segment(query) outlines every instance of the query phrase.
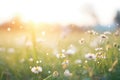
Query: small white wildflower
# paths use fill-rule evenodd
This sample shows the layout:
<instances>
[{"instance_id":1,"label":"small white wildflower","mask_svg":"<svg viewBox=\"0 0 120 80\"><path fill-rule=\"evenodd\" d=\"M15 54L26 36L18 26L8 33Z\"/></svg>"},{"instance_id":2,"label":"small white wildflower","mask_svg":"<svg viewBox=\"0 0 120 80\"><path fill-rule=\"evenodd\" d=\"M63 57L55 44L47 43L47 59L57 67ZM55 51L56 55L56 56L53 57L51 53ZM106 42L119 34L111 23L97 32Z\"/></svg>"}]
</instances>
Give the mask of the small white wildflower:
<instances>
[{"instance_id":1,"label":"small white wildflower","mask_svg":"<svg viewBox=\"0 0 120 80\"><path fill-rule=\"evenodd\" d=\"M33 73L37 74L41 72L42 72L42 67L40 66L35 66L37 67L32 67L31 70Z\"/></svg>"},{"instance_id":2,"label":"small white wildflower","mask_svg":"<svg viewBox=\"0 0 120 80\"><path fill-rule=\"evenodd\" d=\"M59 75L58 71L54 71L53 73L53 77L58 77Z\"/></svg>"},{"instance_id":3,"label":"small white wildflower","mask_svg":"<svg viewBox=\"0 0 120 80\"><path fill-rule=\"evenodd\" d=\"M40 61L36 61L37 65L39 62Z\"/></svg>"},{"instance_id":4,"label":"small white wildflower","mask_svg":"<svg viewBox=\"0 0 120 80\"><path fill-rule=\"evenodd\" d=\"M48 71L49 75L51 72L52 71Z\"/></svg>"},{"instance_id":5,"label":"small white wildflower","mask_svg":"<svg viewBox=\"0 0 120 80\"><path fill-rule=\"evenodd\" d=\"M112 33L108 31L107 31L102 34L109 35Z\"/></svg>"},{"instance_id":6,"label":"small white wildflower","mask_svg":"<svg viewBox=\"0 0 120 80\"><path fill-rule=\"evenodd\" d=\"M69 62L69 59L68 61L67 59L63 61L62 64L62 65L67 64L68 66Z\"/></svg>"},{"instance_id":7,"label":"small white wildflower","mask_svg":"<svg viewBox=\"0 0 120 80\"><path fill-rule=\"evenodd\" d=\"M20 61L20 63L23 63L25 60L23 57Z\"/></svg>"},{"instance_id":8,"label":"small white wildflower","mask_svg":"<svg viewBox=\"0 0 120 80\"><path fill-rule=\"evenodd\" d=\"M71 74L70 72L67 68L64 72L64 76L68 77L72 76L72 72Z\"/></svg>"},{"instance_id":9,"label":"small white wildflower","mask_svg":"<svg viewBox=\"0 0 120 80\"><path fill-rule=\"evenodd\" d=\"M103 50L103 48L95 48L95 51L99 51Z\"/></svg>"},{"instance_id":10,"label":"small white wildflower","mask_svg":"<svg viewBox=\"0 0 120 80\"><path fill-rule=\"evenodd\" d=\"M10 53L14 53L15 51L15 49L13 48L8 48L7 52Z\"/></svg>"},{"instance_id":11,"label":"small white wildflower","mask_svg":"<svg viewBox=\"0 0 120 80\"><path fill-rule=\"evenodd\" d=\"M92 53L89 53L85 55L85 58L89 60L96 59L96 55Z\"/></svg>"},{"instance_id":12,"label":"small white wildflower","mask_svg":"<svg viewBox=\"0 0 120 80\"><path fill-rule=\"evenodd\" d=\"M0 52L5 52L5 48L1 47L0 50Z\"/></svg>"},{"instance_id":13,"label":"small white wildflower","mask_svg":"<svg viewBox=\"0 0 120 80\"><path fill-rule=\"evenodd\" d=\"M33 60L33 58L29 58L29 61L32 62Z\"/></svg>"},{"instance_id":14,"label":"small white wildflower","mask_svg":"<svg viewBox=\"0 0 120 80\"><path fill-rule=\"evenodd\" d=\"M65 54L61 53L63 54L56 54L56 57L59 58L65 58L66 57Z\"/></svg>"},{"instance_id":15,"label":"small white wildflower","mask_svg":"<svg viewBox=\"0 0 120 80\"><path fill-rule=\"evenodd\" d=\"M69 49L65 52L65 54L70 55L72 55L76 53L76 51L77 51L75 46L71 45L70 45Z\"/></svg>"},{"instance_id":16,"label":"small white wildflower","mask_svg":"<svg viewBox=\"0 0 120 80\"><path fill-rule=\"evenodd\" d=\"M41 63L42 63L42 60L38 61Z\"/></svg>"},{"instance_id":17,"label":"small white wildflower","mask_svg":"<svg viewBox=\"0 0 120 80\"><path fill-rule=\"evenodd\" d=\"M79 64L83 62L79 59L78 59L74 61L76 62L74 63Z\"/></svg>"},{"instance_id":18,"label":"small white wildflower","mask_svg":"<svg viewBox=\"0 0 120 80\"><path fill-rule=\"evenodd\" d=\"M62 53L65 53L65 49L62 49Z\"/></svg>"},{"instance_id":19,"label":"small white wildflower","mask_svg":"<svg viewBox=\"0 0 120 80\"><path fill-rule=\"evenodd\" d=\"M102 39L108 39L108 38L105 34L101 34L100 37Z\"/></svg>"}]
</instances>

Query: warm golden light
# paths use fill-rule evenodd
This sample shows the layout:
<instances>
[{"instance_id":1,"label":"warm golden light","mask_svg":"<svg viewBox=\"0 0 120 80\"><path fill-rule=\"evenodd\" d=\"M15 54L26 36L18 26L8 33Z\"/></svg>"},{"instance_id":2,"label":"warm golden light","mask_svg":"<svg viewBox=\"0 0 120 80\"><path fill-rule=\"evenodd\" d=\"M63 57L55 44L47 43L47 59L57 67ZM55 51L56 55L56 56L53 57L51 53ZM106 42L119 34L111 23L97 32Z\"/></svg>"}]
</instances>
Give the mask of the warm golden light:
<instances>
[{"instance_id":1,"label":"warm golden light","mask_svg":"<svg viewBox=\"0 0 120 80\"><path fill-rule=\"evenodd\" d=\"M84 23L94 23L93 18L90 17L90 15L86 15L80 10L82 9L84 4L89 4L93 6L95 12L98 17L100 22L103 23L107 23L111 22L112 19L115 13L114 11L118 8L120 8L119 4L119 0L108 0L104 1L104 4L102 1L94 0L61 0L0 0L0 11L1 9L0 16L0 23L4 22L5 21L10 19L17 14L21 15L23 21L32 21L37 23L40 22L56 23L60 23L64 24L73 23L77 24Z\"/></svg>"}]
</instances>

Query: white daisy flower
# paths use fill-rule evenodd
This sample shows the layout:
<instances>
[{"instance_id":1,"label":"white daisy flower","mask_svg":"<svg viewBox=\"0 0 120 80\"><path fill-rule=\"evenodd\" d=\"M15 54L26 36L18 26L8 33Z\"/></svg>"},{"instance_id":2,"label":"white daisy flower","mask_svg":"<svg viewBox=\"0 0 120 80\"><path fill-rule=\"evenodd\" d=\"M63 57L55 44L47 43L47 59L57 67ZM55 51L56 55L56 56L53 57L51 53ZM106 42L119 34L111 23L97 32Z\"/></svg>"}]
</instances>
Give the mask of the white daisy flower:
<instances>
[{"instance_id":1,"label":"white daisy flower","mask_svg":"<svg viewBox=\"0 0 120 80\"><path fill-rule=\"evenodd\" d=\"M72 76L72 72L71 74L70 72L67 68L64 72L64 76L68 77Z\"/></svg>"},{"instance_id":2,"label":"white daisy flower","mask_svg":"<svg viewBox=\"0 0 120 80\"><path fill-rule=\"evenodd\" d=\"M42 72L42 67L40 66L35 66L37 67L32 67L31 70L33 73L37 74L41 72Z\"/></svg>"},{"instance_id":3,"label":"white daisy flower","mask_svg":"<svg viewBox=\"0 0 120 80\"><path fill-rule=\"evenodd\" d=\"M71 55L75 54L77 50L76 50L75 46L71 45L70 45L69 49L65 52L65 54L70 55Z\"/></svg>"},{"instance_id":4,"label":"white daisy flower","mask_svg":"<svg viewBox=\"0 0 120 80\"><path fill-rule=\"evenodd\" d=\"M96 55L92 53L87 53L85 56L85 58L89 60L96 59Z\"/></svg>"}]
</instances>

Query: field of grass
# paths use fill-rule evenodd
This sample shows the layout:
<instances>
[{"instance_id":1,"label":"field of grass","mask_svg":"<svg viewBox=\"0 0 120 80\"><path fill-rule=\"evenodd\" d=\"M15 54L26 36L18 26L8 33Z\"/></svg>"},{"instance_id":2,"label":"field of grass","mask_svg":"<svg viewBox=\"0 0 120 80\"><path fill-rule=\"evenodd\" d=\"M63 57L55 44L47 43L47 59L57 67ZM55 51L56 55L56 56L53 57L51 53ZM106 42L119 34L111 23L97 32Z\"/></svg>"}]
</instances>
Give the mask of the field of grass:
<instances>
[{"instance_id":1,"label":"field of grass","mask_svg":"<svg viewBox=\"0 0 120 80\"><path fill-rule=\"evenodd\" d=\"M29 33L21 32L23 33L0 32L0 80L120 80L120 35L119 31L117 31L113 33L108 32L102 33L100 34L90 30L91 31L83 32L84 33L78 32L73 32L66 35L62 35L61 33L48 33L44 31L43 32Z\"/></svg>"}]
</instances>

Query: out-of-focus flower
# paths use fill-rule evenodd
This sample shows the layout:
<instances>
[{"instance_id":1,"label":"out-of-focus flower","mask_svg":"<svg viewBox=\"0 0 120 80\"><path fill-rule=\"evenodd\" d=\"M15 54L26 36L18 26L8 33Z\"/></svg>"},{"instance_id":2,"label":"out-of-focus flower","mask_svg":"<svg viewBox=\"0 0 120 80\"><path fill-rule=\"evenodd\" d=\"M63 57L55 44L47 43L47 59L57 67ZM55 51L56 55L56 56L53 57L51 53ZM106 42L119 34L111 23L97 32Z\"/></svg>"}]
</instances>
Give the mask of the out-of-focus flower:
<instances>
[{"instance_id":1,"label":"out-of-focus flower","mask_svg":"<svg viewBox=\"0 0 120 80\"><path fill-rule=\"evenodd\" d=\"M69 64L69 60L65 59L62 63L62 68L65 69L67 68Z\"/></svg>"},{"instance_id":2,"label":"out-of-focus flower","mask_svg":"<svg viewBox=\"0 0 120 80\"><path fill-rule=\"evenodd\" d=\"M33 60L33 58L29 58L29 61L32 62Z\"/></svg>"},{"instance_id":3,"label":"out-of-focus flower","mask_svg":"<svg viewBox=\"0 0 120 80\"><path fill-rule=\"evenodd\" d=\"M80 44L84 44L85 41L84 38L81 38L79 41Z\"/></svg>"},{"instance_id":4,"label":"out-of-focus flower","mask_svg":"<svg viewBox=\"0 0 120 80\"><path fill-rule=\"evenodd\" d=\"M70 55L72 55L76 53L76 51L77 51L75 46L71 45L70 46L66 52L65 53L65 54Z\"/></svg>"},{"instance_id":5,"label":"out-of-focus flower","mask_svg":"<svg viewBox=\"0 0 120 80\"><path fill-rule=\"evenodd\" d=\"M51 72L52 71L48 71L49 75Z\"/></svg>"},{"instance_id":6,"label":"out-of-focus flower","mask_svg":"<svg viewBox=\"0 0 120 80\"><path fill-rule=\"evenodd\" d=\"M65 54L61 53L62 54L55 54L57 58L65 58L66 57Z\"/></svg>"},{"instance_id":7,"label":"out-of-focus flower","mask_svg":"<svg viewBox=\"0 0 120 80\"><path fill-rule=\"evenodd\" d=\"M65 64L69 65L67 64L69 64L69 60L65 59L62 63L62 65Z\"/></svg>"},{"instance_id":8,"label":"out-of-focus flower","mask_svg":"<svg viewBox=\"0 0 120 80\"><path fill-rule=\"evenodd\" d=\"M110 35L112 33L108 31L107 31L103 33L106 35Z\"/></svg>"},{"instance_id":9,"label":"out-of-focus flower","mask_svg":"<svg viewBox=\"0 0 120 80\"><path fill-rule=\"evenodd\" d=\"M120 35L120 34L119 30L114 33L114 34L116 37Z\"/></svg>"},{"instance_id":10,"label":"out-of-focus flower","mask_svg":"<svg viewBox=\"0 0 120 80\"><path fill-rule=\"evenodd\" d=\"M14 53L15 51L15 49L13 48L8 48L7 52L10 53Z\"/></svg>"},{"instance_id":11,"label":"out-of-focus flower","mask_svg":"<svg viewBox=\"0 0 120 80\"><path fill-rule=\"evenodd\" d=\"M65 49L62 49L62 53L65 53Z\"/></svg>"},{"instance_id":12,"label":"out-of-focus flower","mask_svg":"<svg viewBox=\"0 0 120 80\"><path fill-rule=\"evenodd\" d=\"M101 34L100 37L102 39L108 39L108 36L104 35L106 34Z\"/></svg>"},{"instance_id":13,"label":"out-of-focus flower","mask_svg":"<svg viewBox=\"0 0 120 80\"><path fill-rule=\"evenodd\" d=\"M113 43L113 47L118 47L118 44L117 43Z\"/></svg>"},{"instance_id":14,"label":"out-of-focus flower","mask_svg":"<svg viewBox=\"0 0 120 80\"><path fill-rule=\"evenodd\" d=\"M23 57L20 61L20 63L23 63L25 60Z\"/></svg>"},{"instance_id":15,"label":"out-of-focus flower","mask_svg":"<svg viewBox=\"0 0 120 80\"><path fill-rule=\"evenodd\" d=\"M58 77L59 75L58 71L54 71L53 73L53 77Z\"/></svg>"},{"instance_id":16,"label":"out-of-focus flower","mask_svg":"<svg viewBox=\"0 0 120 80\"><path fill-rule=\"evenodd\" d=\"M79 59L78 59L74 61L76 62L74 63L79 64L83 62Z\"/></svg>"},{"instance_id":17,"label":"out-of-focus flower","mask_svg":"<svg viewBox=\"0 0 120 80\"><path fill-rule=\"evenodd\" d=\"M95 51L99 51L103 50L103 48L95 48Z\"/></svg>"},{"instance_id":18,"label":"out-of-focus flower","mask_svg":"<svg viewBox=\"0 0 120 80\"><path fill-rule=\"evenodd\" d=\"M96 55L92 53L87 53L85 56L85 58L89 60L96 59Z\"/></svg>"},{"instance_id":19,"label":"out-of-focus flower","mask_svg":"<svg viewBox=\"0 0 120 80\"><path fill-rule=\"evenodd\" d=\"M91 35L94 35L99 34L93 30L90 30L86 32Z\"/></svg>"},{"instance_id":20,"label":"out-of-focus flower","mask_svg":"<svg viewBox=\"0 0 120 80\"><path fill-rule=\"evenodd\" d=\"M67 68L64 72L64 76L68 77L72 76L72 72L71 74L70 72Z\"/></svg>"},{"instance_id":21,"label":"out-of-focus flower","mask_svg":"<svg viewBox=\"0 0 120 80\"><path fill-rule=\"evenodd\" d=\"M75 64L81 64L82 62L82 60L78 59L76 61L75 59Z\"/></svg>"},{"instance_id":22,"label":"out-of-focus flower","mask_svg":"<svg viewBox=\"0 0 120 80\"><path fill-rule=\"evenodd\" d=\"M5 48L1 47L0 50L0 52L5 52Z\"/></svg>"},{"instance_id":23,"label":"out-of-focus flower","mask_svg":"<svg viewBox=\"0 0 120 80\"><path fill-rule=\"evenodd\" d=\"M32 67L31 70L33 73L37 74L41 72L42 72L42 67L40 66L35 66L37 67Z\"/></svg>"},{"instance_id":24,"label":"out-of-focus flower","mask_svg":"<svg viewBox=\"0 0 120 80\"><path fill-rule=\"evenodd\" d=\"M106 57L104 53L105 52L97 52L96 55L97 58L101 58L105 59Z\"/></svg>"}]
</instances>

